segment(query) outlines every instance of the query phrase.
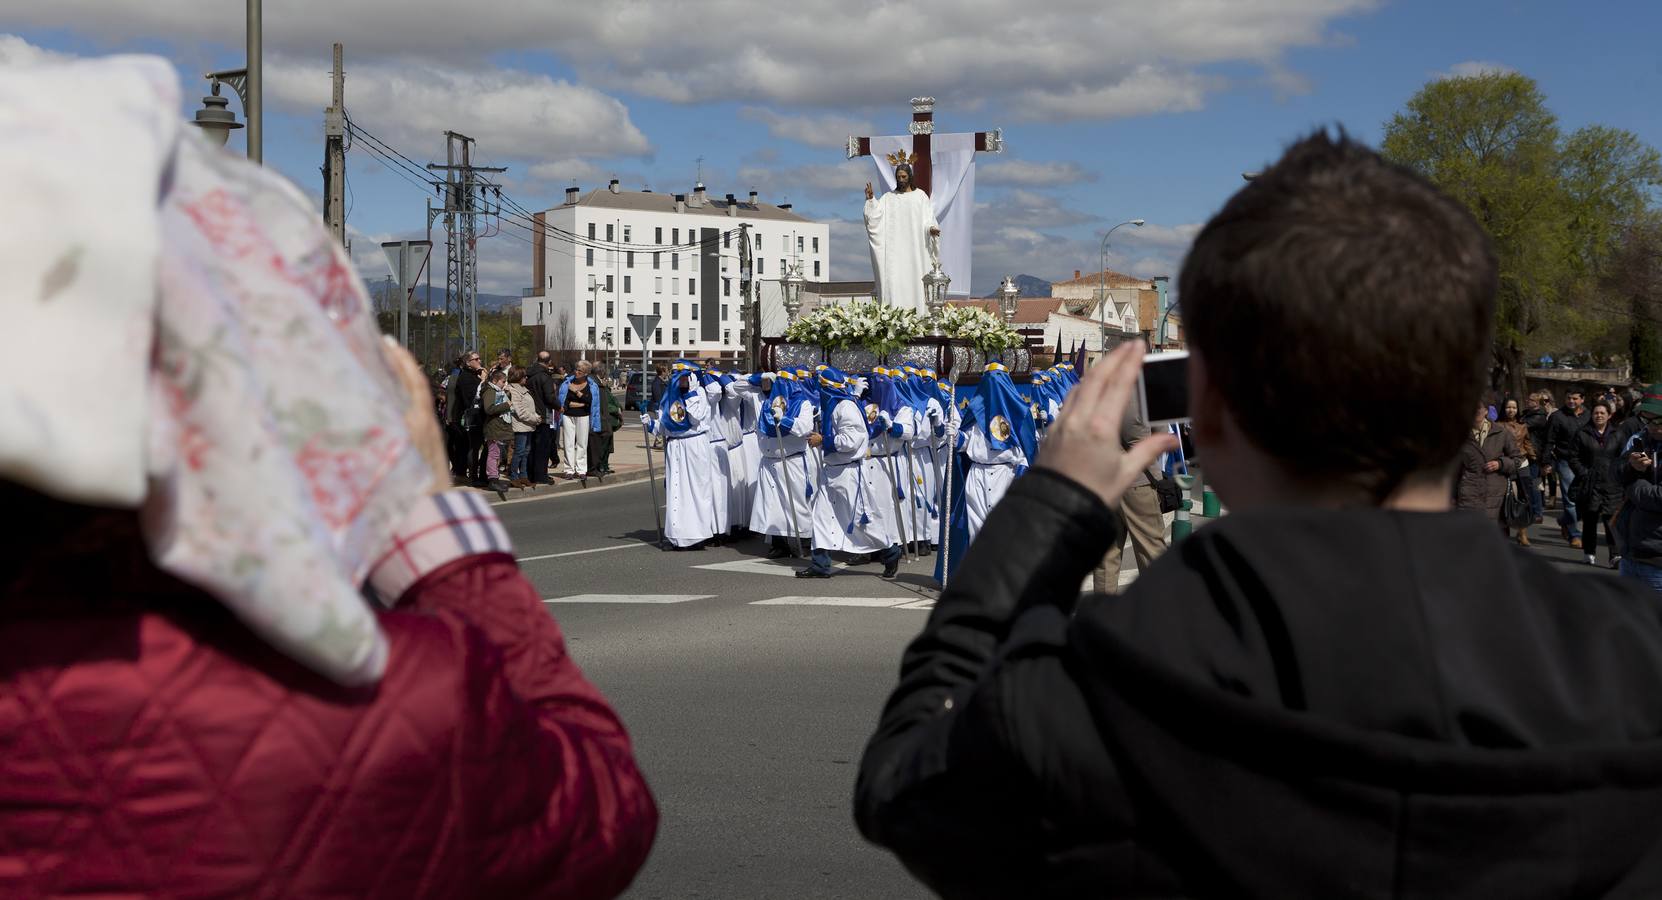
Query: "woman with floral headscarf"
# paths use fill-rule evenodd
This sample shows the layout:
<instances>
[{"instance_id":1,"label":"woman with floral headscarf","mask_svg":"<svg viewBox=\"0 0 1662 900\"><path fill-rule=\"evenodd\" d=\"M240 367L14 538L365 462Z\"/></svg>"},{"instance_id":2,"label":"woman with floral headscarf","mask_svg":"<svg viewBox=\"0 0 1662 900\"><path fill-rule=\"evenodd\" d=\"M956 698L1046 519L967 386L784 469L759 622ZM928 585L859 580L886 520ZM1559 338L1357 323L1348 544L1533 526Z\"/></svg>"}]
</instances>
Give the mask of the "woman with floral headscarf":
<instances>
[{"instance_id":1,"label":"woman with floral headscarf","mask_svg":"<svg viewBox=\"0 0 1662 900\"><path fill-rule=\"evenodd\" d=\"M607 897L623 892L650 850L658 816L620 720L569 656L559 628L515 563L504 528L477 494L452 491L430 386L408 354L378 337L362 281L300 193L274 174L214 147L183 123L173 67L159 59L128 58L0 69L0 120L30 122L0 143L0 164L31 174L7 192L11 227L0 242L1 294L12 326L0 331L0 353L32 370L46 358L45 334L72 333L104 366L100 388L70 404L40 404L25 378L0 382L0 406L27 415L31 428L0 428L0 506L29 527L0 546L0 896Z\"/></svg>"}]
</instances>

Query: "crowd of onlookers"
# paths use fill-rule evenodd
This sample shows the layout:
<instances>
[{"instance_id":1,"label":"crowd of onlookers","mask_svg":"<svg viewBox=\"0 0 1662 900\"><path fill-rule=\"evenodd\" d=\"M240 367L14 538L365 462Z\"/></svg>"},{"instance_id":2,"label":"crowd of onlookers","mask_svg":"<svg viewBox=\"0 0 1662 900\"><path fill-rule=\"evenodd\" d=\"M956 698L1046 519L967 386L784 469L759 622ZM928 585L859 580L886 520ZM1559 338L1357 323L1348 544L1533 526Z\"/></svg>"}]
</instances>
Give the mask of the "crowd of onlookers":
<instances>
[{"instance_id":1,"label":"crowd of onlookers","mask_svg":"<svg viewBox=\"0 0 1662 900\"><path fill-rule=\"evenodd\" d=\"M595 363L582 358L570 370L554 362L549 351L540 351L531 366L518 365L509 350L503 349L487 369L479 352L470 350L457 358L449 371L434 373L435 410L445 429L454 484L493 489L503 496L510 487L525 490L556 483L555 477L586 482L590 475L602 478L612 472L610 465L614 433L622 424L622 409L613 383Z\"/></svg>"},{"instance_id":2,"label":"crowd of onlookers","mask_svg":"<svg viewBox=\"0 0 1662 900\"><path fill-rule=\"evenodd\" d=\"M1485 511L1522 545L1528 546L1530 525L1544 524L1547 509L1557 508L1556 525L1571 547L1583 551L1587 565L1598 564L1599 528L1604 530L1608 566L1662 588L1662 534L1657 531L1662 518L1639 503L1627 504L1627 487L1640 479L1655 481L1655 449L1662 444L1662 403L1657 386L1610 387L1592 394L1580 387L1568 389L1560 408L1549 390L1532 392L1522 404L1510 396L1476 409L1471 440L1467 442L1455 495L1458 507Z\"/></svg>"}]
</instances>

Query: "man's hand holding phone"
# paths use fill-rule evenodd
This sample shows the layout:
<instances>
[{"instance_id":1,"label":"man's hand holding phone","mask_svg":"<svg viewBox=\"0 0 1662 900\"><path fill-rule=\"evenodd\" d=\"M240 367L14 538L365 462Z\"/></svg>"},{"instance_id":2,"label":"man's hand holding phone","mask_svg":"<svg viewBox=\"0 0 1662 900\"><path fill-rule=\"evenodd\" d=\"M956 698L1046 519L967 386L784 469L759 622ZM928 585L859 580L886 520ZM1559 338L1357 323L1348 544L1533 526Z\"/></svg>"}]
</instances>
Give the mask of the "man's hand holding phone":
<instances>
[{"instance_id":1,"label":"man's hand holding phone","mask_svg":"<svg viewBox=\"0 0 1662 900\"><path fill-rule=\"evenodd\" d=\"M1158 433L1133 445L1129 451L1121 449L1121 425L1141 373L1143 354L1141 346L1127 342L1092 367L1069 395L1051 429L1038 465L1071 478L1092 491L1109 506L1117 506L1122 496L1161 455L1179 447L1176 436Z\"/></svg>"}]
</instances>

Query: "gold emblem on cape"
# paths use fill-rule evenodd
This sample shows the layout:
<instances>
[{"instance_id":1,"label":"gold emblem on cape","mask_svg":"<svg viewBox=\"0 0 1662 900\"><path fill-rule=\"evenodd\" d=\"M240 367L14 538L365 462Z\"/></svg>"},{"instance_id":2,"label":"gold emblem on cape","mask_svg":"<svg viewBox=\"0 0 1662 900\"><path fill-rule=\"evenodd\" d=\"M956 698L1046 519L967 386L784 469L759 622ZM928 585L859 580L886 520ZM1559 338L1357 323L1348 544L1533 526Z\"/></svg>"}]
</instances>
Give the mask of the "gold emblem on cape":
<instances>
[{"instance_id":1,"label":"gold emblem on cape","mask_svg":"<svg viewBox=\"0 0 1662 900\"><path fill-rule=\"evenodd\" d=\"M880 411L879 407L874 403L867 403L865 407L865 416L868 423L875 423L878 419Z\"/></svg>"},{"instance_id":2,"label":"gold emblem on cape","mask_svg":"<svg viewBox=\"0 0 1662 900\"><path fill-rule=\"evenodd\" d=\"M989 425L989 430L993 438L1000 441L1006 441L1010 438L1011 432L1011 428L1009 423L1003 416L994 416Z\"/></svg>"},{"instance_id":3,"label":"gold emblem on cape","mask_svg":"<svg viewBox=\"0 0 1662 900\"><path fill-rule=\"evenodd\" d=\"M672 403L669 413L670 419L677 424L684 423L687 419L687 414L684 406L680 401Z\"/></svg>"},{"instance_id":4,"label":"gold emblem on cape","mask_svg":"<svg viewBox=\"0 0 1662 900\"><path fill-rule=\"evenodd\" d=\"M781 420L785 417L786 411L786 399L782 396L777 396L771 401L770 408L775 420Z\"/></svg>"}]
</instances>

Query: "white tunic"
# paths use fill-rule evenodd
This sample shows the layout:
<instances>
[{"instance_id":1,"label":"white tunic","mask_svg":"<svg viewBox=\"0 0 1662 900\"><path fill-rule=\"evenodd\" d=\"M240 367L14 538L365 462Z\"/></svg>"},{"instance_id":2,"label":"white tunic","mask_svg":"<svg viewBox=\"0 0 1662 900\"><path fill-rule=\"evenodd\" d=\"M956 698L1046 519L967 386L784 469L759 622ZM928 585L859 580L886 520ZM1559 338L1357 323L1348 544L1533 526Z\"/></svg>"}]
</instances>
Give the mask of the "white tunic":
<instances>
[{"instance_id":1,"label":"white tunic","mask_svg":"<svg viewBox=\"0 0 1662 900\"><path fill-rule=\"evenodd\" d=\"M928 312L922 280L930 268L926 241L930 230L938 227L929 196L923 191L915 188L906 192L889 192L865 202L864 213L878 296L891 306L915 309L920 315Z\"/></svg>"},{"instance_id":2,"label":"white tunic","mask_svg":"<svg viewBox=\"0 0 1662 900\"><path fill-rule=\"evenodd\" d=\"M916 523L908 518L912 503L911 490L907 483L906 462L907 454L905 438L892 436L888 430L891 420L885 415L880 419L885 429L871 440L870 455L867 460L868 483L873 489L870 495L873 508L874 531L879 526L892 543L909 542L915 538ZM902 408L896 416L905 416L908 411Z\"/></svg>"},{"instance_id":3,"label":"white tunic","mask_svg":"<svg viewBox=\"0 0 1662 900\"><path fill-rule=\"evenodd\" d=\"M727 534L732 524L732 478L728 449L730 445L729 432L733 429L728 419L721 411L721 403L725 393L723 387L715 382L704 386L703 395L711 411L707 438L713 467L711 479L703 487L706 491L710 491L717 510L716 526L718 534ZM724 490L711 491L713 485L720 485Z\"/></svg>"},{"instance_id":4,"label":"white tunic","mask_svg":"<svg viewBox=\"0 0 1662 900\"><path fill-rule=\"evenodd\" d=\"M874 486L869 483L866 461L869 447L866 421L855 402L838 402L833 409L834 438L825 449L819 485L813 503L813 544L816 549L862 553L878 552L892 545L883 523L893 515L881 519L876 512L877 500L886 499L874 495Z\"/></svg>"},{"instance_id":5,"label":"white tunic","mask_svg":"<svg viewBox=\"0 0 1662 900\"><path fill-rule=\"evenodd\" d=\"M817 428L813 403L804 397L800 402L791 430L780 438L758 433L761 458L757 483L750 515L751 529L763 535L789 537L794 531L798 537L811 539L813 535L813 502L809 495L810 486L818 493L817 472L806 438Z\"/></svg>"},{"instance_id":6,"label":"white tunic","mask_svg":"<svg viewBox=\"0 0 1662 900\"><path fill-rule=\"evenodd\" d=\"M905 456L901 461L909 488L905 507L907 536L910 541L918 536L932 544L937 542L940 523L940 481L937 469L934 429L940 421L941 407L931 398L928 408L928 416L921 419L911 407L900 410L898 418L904 430Z\"/></svg>"},{"instance_id":7,"label":"white tunic","mask_svg":"<svg viewBox=\"0 0 1662 900\"><path fill-rule=\"evenodd\" d=\"M1025 467L1027 462L1022 451L1014 446L1001 451L990 447L984 434L977 428L962 436L961 450L969 463L965 478L964 491L968 538L972 541L994 506L998 503L1015 479L1017 466Z\"/></svg>"},{"instance_id":8,"label":"white tunic","mask_svg":"<svg viewBox=\"0 0 1662 900\"><path fill-rule=\"evenodd\" d=\"M685 398L683 406L692 425L682 436L665 434L665 538L678 547L692 546L726 530L722 521L726 516L725 494L717 498L707 488L717 469L707 431L711 416L710 406L704 391L694 391ZM657 432L656 416L642 415L642 421L649 434Z\"/></svg>"}]
</instances>

